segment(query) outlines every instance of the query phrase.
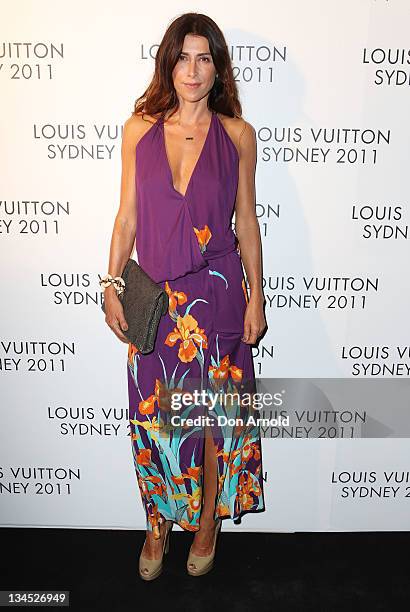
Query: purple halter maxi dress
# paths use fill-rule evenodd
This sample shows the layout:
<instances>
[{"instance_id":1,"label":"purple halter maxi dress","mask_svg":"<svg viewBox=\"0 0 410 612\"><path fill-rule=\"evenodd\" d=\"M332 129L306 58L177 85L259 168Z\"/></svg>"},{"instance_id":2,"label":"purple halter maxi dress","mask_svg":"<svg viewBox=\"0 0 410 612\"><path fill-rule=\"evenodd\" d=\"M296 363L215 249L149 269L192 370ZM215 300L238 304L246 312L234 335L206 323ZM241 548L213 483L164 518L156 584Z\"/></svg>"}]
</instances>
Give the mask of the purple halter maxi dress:
<instances>
[{"instance_id":1,"label":"purple halter maxi dress","mask_svg":"<svg viewBox=\"0 0 410 612\"><path fill-rule=\"evenodd\" d=\"M209 390L236 389L242 380L255 380L251 346L242 342L244 315L248 299L237 239L231 225L238 183L239 159L237 150L217 114L212 112L211 121L203 147L184 195L175 189L166 147L163 119L156 120L136 145L137 230L136 245L139 265L169 294L168 313L161 318L153 352L144 355L129 342L127 366L131 443L137 479L149 529L158 537L160 521L170 519L191 532L198 530L202 501L204 444L204 429L200 427L168 427L170 415L161 399L175 389L183 391L188 377L200 381L201 387ZM211 427L217 454L217 496L215 502L215 517L238 519L244 512L264 510L260 435L258 426L247 425L246 419L242 428ZM227 405L215 406L213 413L229 415Z\"/></svg>"}]
</instances>

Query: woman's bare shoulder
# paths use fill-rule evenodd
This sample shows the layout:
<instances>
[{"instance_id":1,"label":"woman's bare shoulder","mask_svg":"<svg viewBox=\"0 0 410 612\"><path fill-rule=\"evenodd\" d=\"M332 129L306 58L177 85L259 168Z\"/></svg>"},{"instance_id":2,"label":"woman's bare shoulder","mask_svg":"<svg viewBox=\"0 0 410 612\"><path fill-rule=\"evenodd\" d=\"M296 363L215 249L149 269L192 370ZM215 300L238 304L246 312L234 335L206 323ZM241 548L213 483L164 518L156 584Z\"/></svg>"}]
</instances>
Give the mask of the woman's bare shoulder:
<instances>
[{"instance_id":1,"label":"woman's bare shoulder","mask_svg":"<svg viewBox=\"0 0 410 612\"><path fill-rule=\"evenodd\" d=\"M255 130L251 123L247 121L242 117L231 117L218 113L218 116L231 139L235 145L238 151L238 155L240 152L240 143L243 137L246 132L251 135L255 134Z\"/></svg>"},{"instance_id":2,"label":"woman's bare shoulder","mask_svg":"<svg viewBox=\"0 0 410 612\"><path fill-rule=\"evenodd\" d=\"M145 113L138 112L140 113L132 113L130 117L124 122L124 137L135 146L137 145L139 141L144 135L155 123L157 119L154 117Z\"/></svg>"}]
</instances>

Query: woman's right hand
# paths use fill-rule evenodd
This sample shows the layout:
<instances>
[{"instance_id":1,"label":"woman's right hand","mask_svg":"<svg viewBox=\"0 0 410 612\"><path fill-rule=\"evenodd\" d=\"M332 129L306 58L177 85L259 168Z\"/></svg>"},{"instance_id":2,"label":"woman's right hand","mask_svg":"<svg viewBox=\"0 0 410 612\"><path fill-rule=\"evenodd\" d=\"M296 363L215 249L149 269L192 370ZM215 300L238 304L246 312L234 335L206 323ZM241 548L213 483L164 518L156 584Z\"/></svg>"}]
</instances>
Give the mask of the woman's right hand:
<instances>
[{"instance_id":1,"label":"woman's right hand","mask_svg":"<svg viewBox=\"0 0 410 612\"><path fill-rule=\"evenodd\" d=\"M128 329L128 325L125 319L122 304L118 297L114 286L110 285L104 289L105 316L105 320L107 324L121 341L128 344L130 342L122 332L122 330L126 331Z\"/></svg>"}]
</instances>

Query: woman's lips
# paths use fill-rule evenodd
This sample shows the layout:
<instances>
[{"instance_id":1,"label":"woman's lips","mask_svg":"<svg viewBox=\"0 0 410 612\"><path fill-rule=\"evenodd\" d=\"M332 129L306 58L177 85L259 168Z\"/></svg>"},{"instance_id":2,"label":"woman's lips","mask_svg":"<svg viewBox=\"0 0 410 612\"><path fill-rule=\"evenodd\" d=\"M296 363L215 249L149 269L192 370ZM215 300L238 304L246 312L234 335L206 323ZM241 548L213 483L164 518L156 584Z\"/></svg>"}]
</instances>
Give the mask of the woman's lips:
<instances>
[{"instance_id":1,"label":"woman's lips","mask_svg":"<svg viewBox=\"0 0 410 612\"><path fill-rule=\"evenodd\" d=\"M185 83L185 87L186 86L190 88L194 88L192 89L199 87L200 85L200 83L190 84L189 83Z\"/></svg>"}]
</instances>

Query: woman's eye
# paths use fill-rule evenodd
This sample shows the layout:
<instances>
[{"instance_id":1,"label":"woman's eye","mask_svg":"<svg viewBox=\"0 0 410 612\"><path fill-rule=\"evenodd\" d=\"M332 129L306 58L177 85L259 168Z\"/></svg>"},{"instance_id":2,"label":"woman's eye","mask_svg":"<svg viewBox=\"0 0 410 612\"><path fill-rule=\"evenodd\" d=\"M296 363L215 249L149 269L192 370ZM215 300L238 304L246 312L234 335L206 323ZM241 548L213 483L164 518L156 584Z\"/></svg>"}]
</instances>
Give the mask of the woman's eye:
<instances>
[{"instance_id":1,"label":"woman's eye","mask_svg":"<svg viewBox=\"0 0 410 612\"><path fill-rule=\"evenodd\" d=\"M208 57L202 57L199 59L203 60L208 63L210 62L210 58ZM187 56L180 54L179 57L180 60L183 60L187 59Z\"/></svg>"}]
</instances>

